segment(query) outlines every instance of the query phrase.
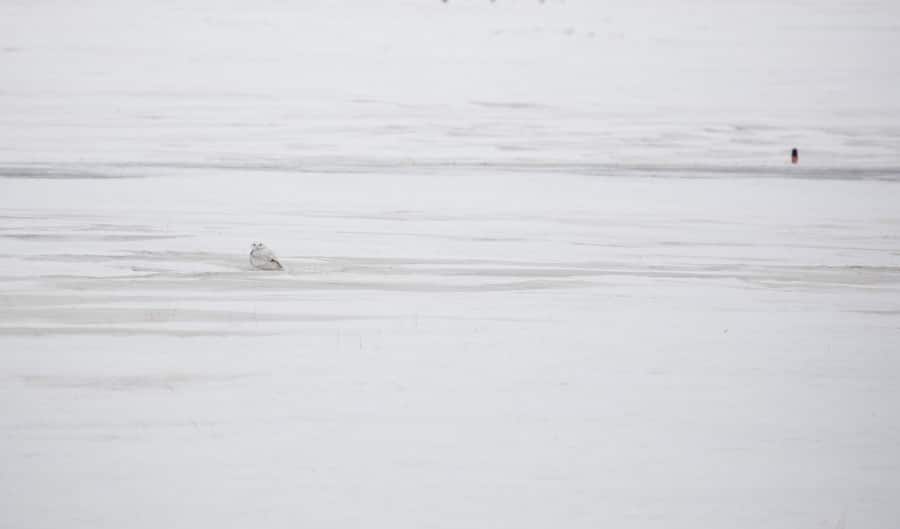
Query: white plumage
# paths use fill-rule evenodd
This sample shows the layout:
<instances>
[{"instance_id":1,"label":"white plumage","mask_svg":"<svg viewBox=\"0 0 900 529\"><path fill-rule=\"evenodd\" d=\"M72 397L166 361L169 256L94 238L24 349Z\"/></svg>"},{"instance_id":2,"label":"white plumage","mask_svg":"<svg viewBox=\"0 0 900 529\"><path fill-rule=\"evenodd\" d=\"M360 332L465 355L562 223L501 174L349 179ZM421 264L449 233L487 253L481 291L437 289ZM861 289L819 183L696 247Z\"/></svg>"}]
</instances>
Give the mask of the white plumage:
<instances>
[{"instance_id":1,"label":"white plumage","mask_svg":"<svg viewBox=\"0 0 900 529\"><path fill-rule=\"evenodd\" d=\"M257 269L268 270L283 270L283 267L271 250L262 243L258 242L253 242L250 254L250 264Z\"/></svg>"}]
</instances>

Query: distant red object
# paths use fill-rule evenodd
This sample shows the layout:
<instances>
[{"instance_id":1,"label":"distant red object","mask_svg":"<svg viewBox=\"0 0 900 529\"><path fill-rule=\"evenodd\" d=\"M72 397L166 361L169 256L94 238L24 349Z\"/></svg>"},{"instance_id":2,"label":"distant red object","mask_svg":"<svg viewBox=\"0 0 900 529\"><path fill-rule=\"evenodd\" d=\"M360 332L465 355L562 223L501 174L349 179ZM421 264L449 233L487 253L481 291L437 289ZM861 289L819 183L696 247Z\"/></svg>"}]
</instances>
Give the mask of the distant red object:
<instances>
[{"instance_id":1,"label":"distant red object","mask_svg":"<svg viewBox=\"0 0 900 529\"><path fill-rule=\"evenodd\" d=\"M791 162L792 164L796 164L799 162L799 158L798 151L795 147L792 151L791 156Z\"/></svg>"}]
</instances>

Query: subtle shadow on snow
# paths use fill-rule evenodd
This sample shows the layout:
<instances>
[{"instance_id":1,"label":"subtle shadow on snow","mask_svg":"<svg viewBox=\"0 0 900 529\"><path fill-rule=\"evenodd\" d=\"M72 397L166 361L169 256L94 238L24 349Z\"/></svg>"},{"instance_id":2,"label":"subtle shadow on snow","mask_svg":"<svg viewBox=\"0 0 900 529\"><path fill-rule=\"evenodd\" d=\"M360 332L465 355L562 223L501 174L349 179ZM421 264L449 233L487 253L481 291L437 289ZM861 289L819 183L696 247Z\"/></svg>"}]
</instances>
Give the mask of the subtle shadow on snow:
<instances>
[{"instance_id":1,"label":"subtle shadow on snow","mask_svg":"<svg viewBox=\"0 0 900 529\"><path fill-rule=\"evenodd\" d=\"M251 375L218 375L174 372L168 373L137 375L107 375L89 376L67 375L23 375L19 379L29 385L48 388L65 389L89 389L106 391L169 390L179 389L189 385L217 385L235 383Z\"/></svg>"},{"instance_id":2,"label":"subtle shadow on snow","mask_svg":"<svg viewBox=\"0 0 900 529\"><path fill-rule=\"evenodd\" d=\"M870 166L848 164L839 166L792 165L698 164L619 163L559 160L539 156L540 148L530 144L517 144L503 140L492 143L498 152L520 153L530 159L480 160L456 159L365 158L312 156L292 159L252 159L233 161L197 161L125 162L94 164L69 164L33 166L0 166L0 178L41 179L107 179L142 178L167 174L172 172L207 171L295 174L423 174L452 176L462 174L515 174L570 175L605 177L691 179L723 179L750 178L820 180L859 180L900 181L900 165ZM746 140L754 144L758 140Z\"/></svg>"}]
</instances>

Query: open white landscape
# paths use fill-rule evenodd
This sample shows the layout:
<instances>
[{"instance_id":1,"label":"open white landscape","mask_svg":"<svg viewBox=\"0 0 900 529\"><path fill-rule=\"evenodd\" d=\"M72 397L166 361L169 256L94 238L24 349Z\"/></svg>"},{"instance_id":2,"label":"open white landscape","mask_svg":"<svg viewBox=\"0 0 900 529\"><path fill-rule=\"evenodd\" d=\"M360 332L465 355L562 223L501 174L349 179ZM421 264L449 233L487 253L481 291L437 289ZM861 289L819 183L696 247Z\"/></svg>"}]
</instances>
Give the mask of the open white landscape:
<instances>
[{"instance_id":1,"label":"open white landscape","mask_svg":"<svg viewBox=\"0 0 900 529\"><path fill-rule=\"evenodd\" d=\"M584 528L893 529L900 526L900 41L900 4L889 0L861 2L485 1L100 2L4 1L0 11L0 528ZM247 257L255 240L271 246L285 270L257 271Z\"/></svg>"}]
</instances>

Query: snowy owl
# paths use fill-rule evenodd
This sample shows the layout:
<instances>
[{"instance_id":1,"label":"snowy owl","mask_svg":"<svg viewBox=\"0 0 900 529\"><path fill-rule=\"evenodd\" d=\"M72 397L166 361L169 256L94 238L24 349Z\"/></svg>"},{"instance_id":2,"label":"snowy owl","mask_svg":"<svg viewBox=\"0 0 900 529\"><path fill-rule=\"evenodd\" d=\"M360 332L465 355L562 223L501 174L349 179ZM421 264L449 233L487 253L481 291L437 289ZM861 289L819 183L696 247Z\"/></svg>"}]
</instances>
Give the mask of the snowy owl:
<instances>
[{"instance_id":1,"label":"snowy owl","mask_svg":"<svg viewBox=\"0 0 900 529\"><path fill-rule=\"evenodd\" d=\"M271 250L262 243L258 242L254 242L250 253L249 260L251 265L256 268L264 270L283 270L283 267Z\"/></svg>"}]
</instances>

